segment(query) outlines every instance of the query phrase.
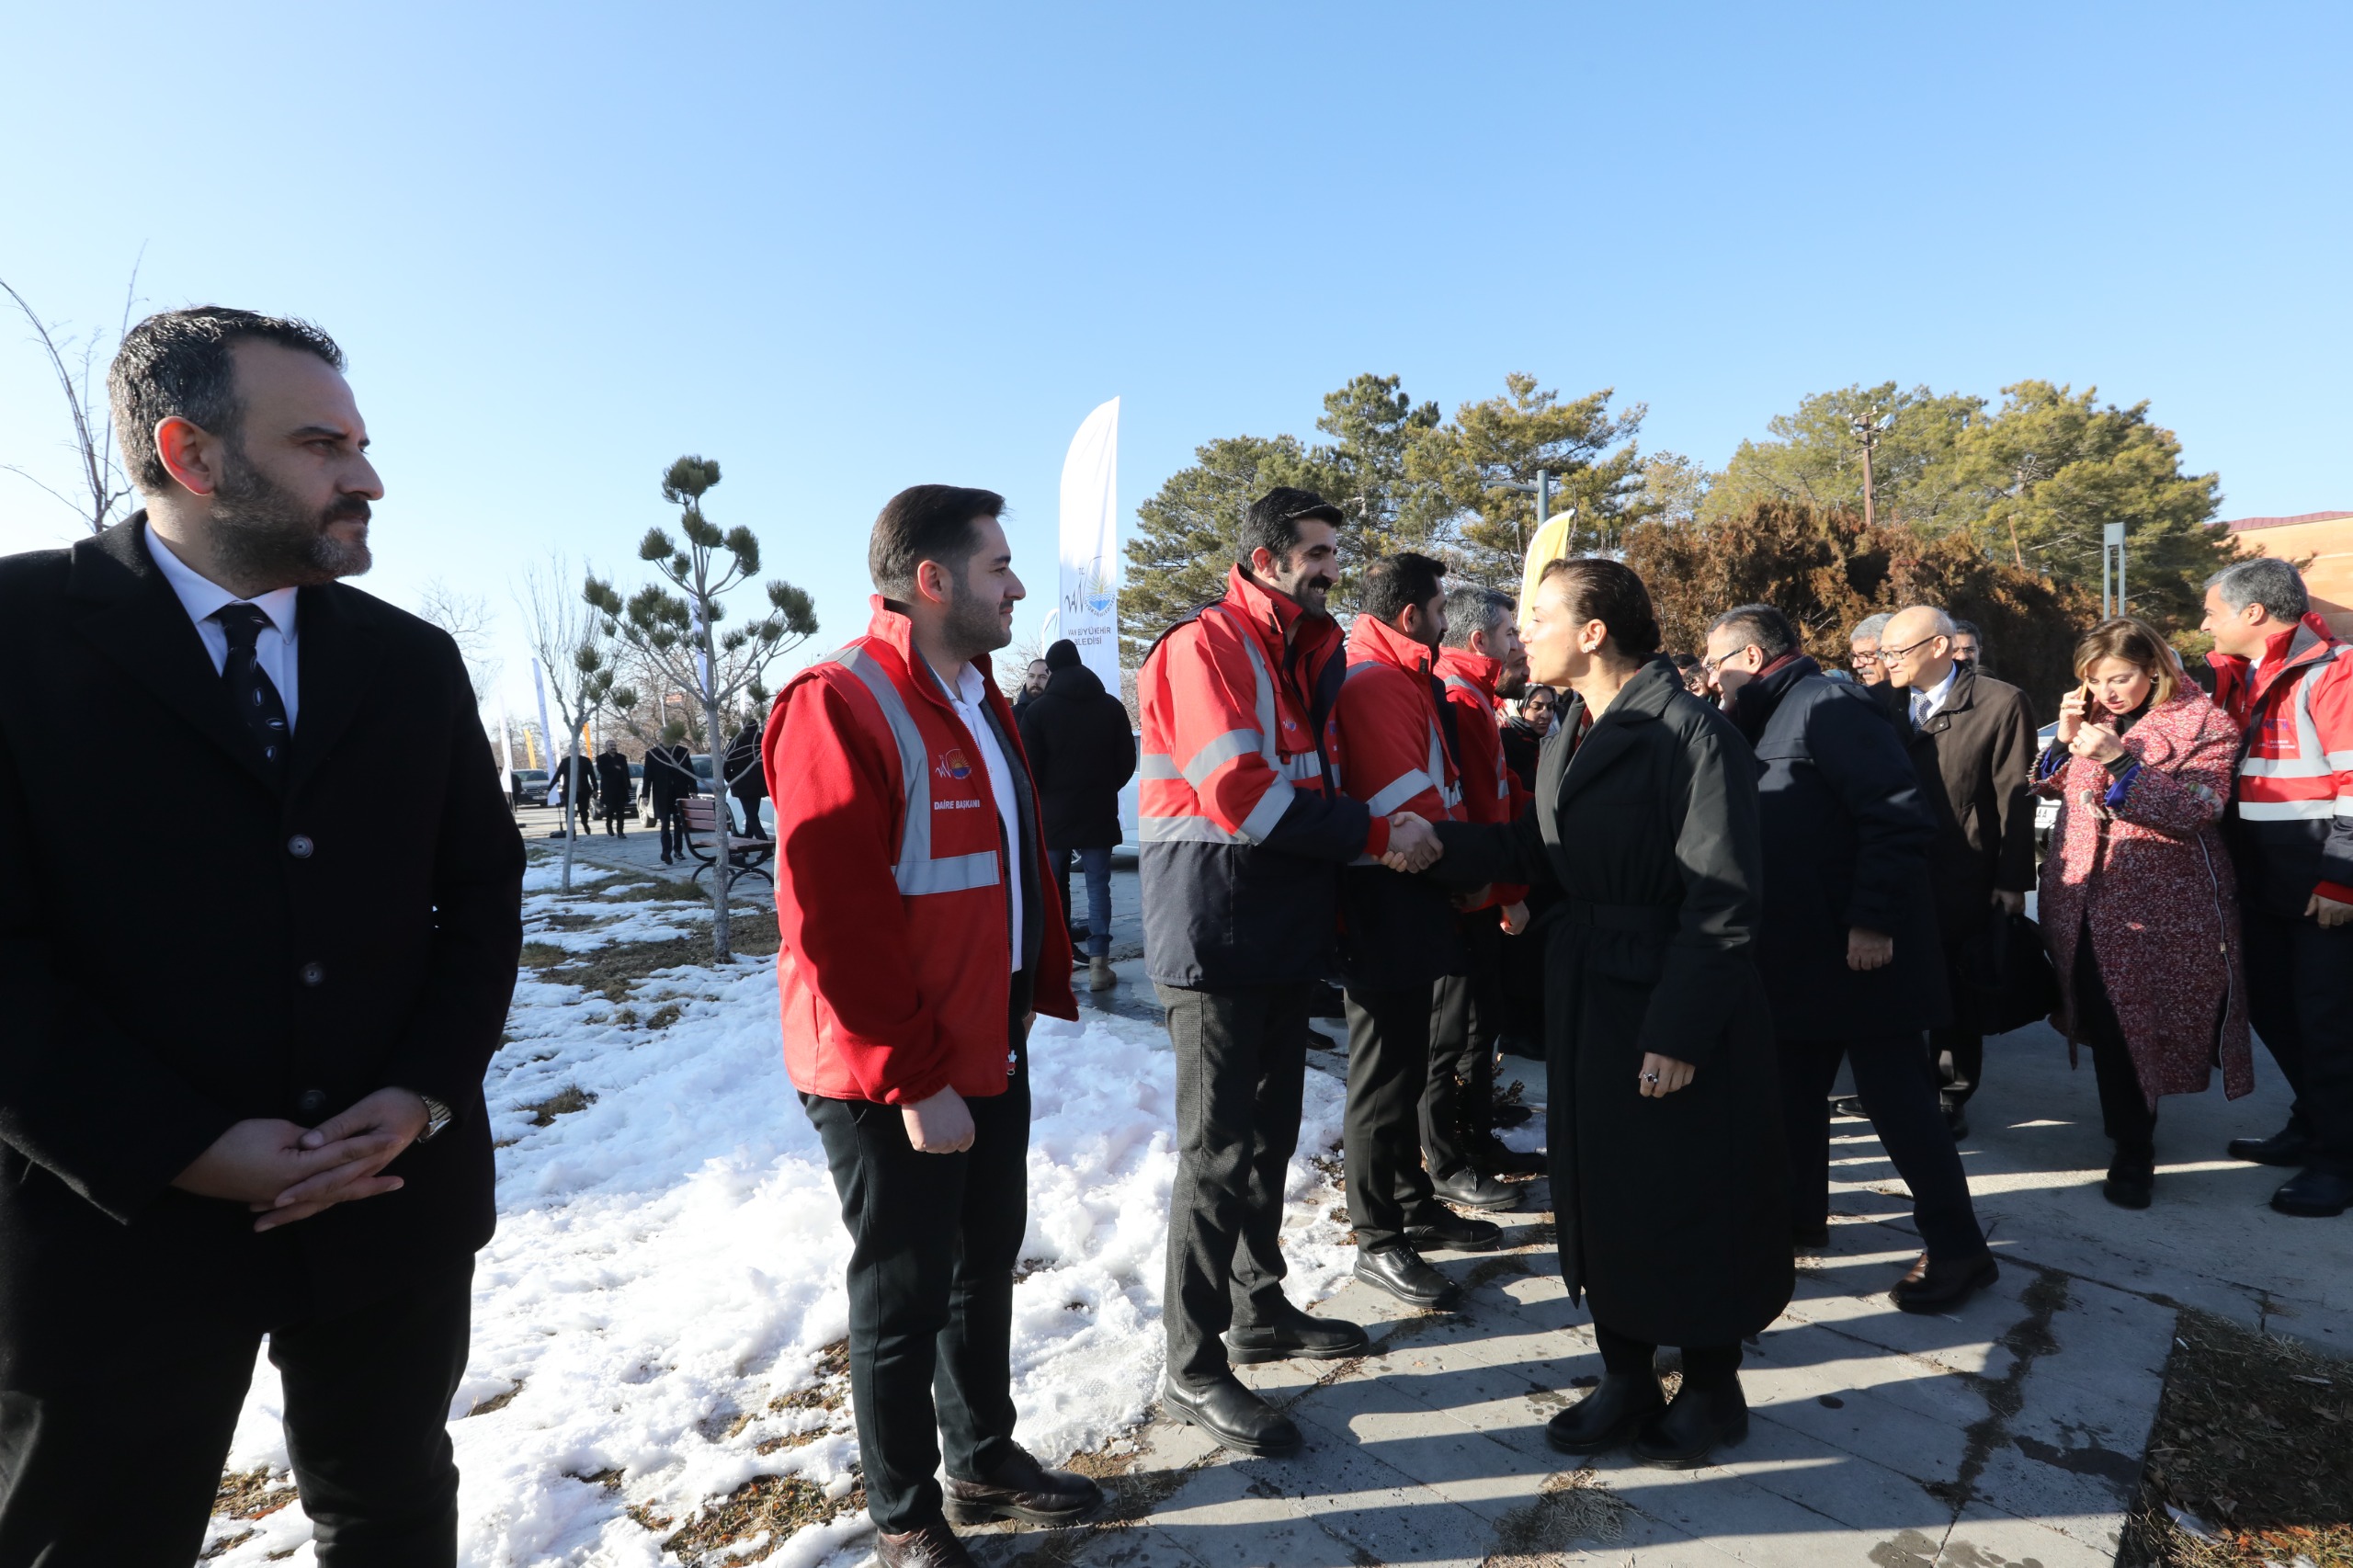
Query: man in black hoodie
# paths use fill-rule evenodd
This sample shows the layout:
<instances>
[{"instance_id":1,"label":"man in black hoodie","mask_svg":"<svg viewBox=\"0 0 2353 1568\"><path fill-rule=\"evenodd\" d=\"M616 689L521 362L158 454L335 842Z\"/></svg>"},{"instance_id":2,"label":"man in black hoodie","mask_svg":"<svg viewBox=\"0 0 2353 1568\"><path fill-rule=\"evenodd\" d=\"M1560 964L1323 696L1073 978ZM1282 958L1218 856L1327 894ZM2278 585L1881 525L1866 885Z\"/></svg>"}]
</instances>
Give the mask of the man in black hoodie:
<instances>
[{"instance_id":1,"label":"man in black hoodie","mask_svg":"<svg viewBox=\"0 0 2353 1568\"><path fill-rule=\"evenodd\" d=\"M1017 727L1042 803L1041 831L1052 863L1057 867L1065 923L1073 915L1070 874L1074 857L1085 873L1089 914L1084 939L1091 991L1110 990L1117 983L1109 962L1110 854L1122 837L1117 812L1119 793L1136 769L1135 739L1125 707L1081 661L1075 643L1065 638L1051 645L1044 658L1048 672L1044 688L1020 711Z\"/></svg>"},{"instance_id":2,"label":"man in black hoodie","mask_svg":"<svg viewBox=\"0 0 2353 1568\"><path fill-rule=\"evenodd\" d=\"M1921 1034L1949 1017L1949 1001L1928 875L1927 850L1936 830L1893 722L1858 686L1824 678L1786 618L1769 605L1746 605L1723 613L1710 626L1705 667L1733 722L1756 750L1766 869L1757 951L1779 1043L1793 1233L1802 1251L1827 1244L1829 1091L1842 1057L1851 1063L1860 1101L1913 1199L1925 1254L1892 1294L1907 1312L1941 1312L1995 1278L1995 1267L1976 1219L1956 1145L1944 1125Z\"/></svg>"}]
</instances>

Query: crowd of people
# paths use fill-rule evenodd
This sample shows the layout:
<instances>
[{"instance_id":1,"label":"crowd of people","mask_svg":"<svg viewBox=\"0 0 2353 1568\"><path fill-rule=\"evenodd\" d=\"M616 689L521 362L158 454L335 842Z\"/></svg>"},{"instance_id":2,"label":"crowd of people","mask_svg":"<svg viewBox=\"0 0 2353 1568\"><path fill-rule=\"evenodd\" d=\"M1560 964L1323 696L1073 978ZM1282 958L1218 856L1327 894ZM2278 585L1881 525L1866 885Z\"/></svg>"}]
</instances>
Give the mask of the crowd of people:
<instances>
[{"instance_id":1,"label":"crowd of people","mask_svg":"<svg viewBox=\"0 0 2353 1568\"><path fill-rule=\"evenodd\" d=\"M2251 1084L2250 1027L2296 1092L2290 1123L2230 1152L2296 1170L2271 1199L2283 1214L2333 1216L2353 1203L2353 667L2283 562L2241 561L2207 588L2211 699L2154 630L2120 617L2086 633L2048 745L1973 628L1920 604L1856 627L1848 670L1822 670L1779 607L1728 606L1685 659L1670 657L1641 578L1601 556L1542 562L1525 606L1405 552L1367 565L1346 631L1330 611L1344 514L1313 493L1279 488L1249 504L1223 596L1162 631L1138 671L1139 746L1118 699L1058 642L1017 715L990 675L1024 592L992 491L922 484L892 498L871 530L867 632L796 676L722 765L763 777L778 825L779 1027L786 1068L830 1165L847 1234L848 1371L869 1506L888 1566L967 1564L954 1523L1083 1517L1101 1493L1017 1444L1010 1371L1013 1278L1026 1226L1031 1022L1075 1016L1071 866L1085 877L1087 982L1108 984L1106 790L1139 777L1145 969L1165 1009L1176 1087L1165 1286L1165 1409L1240 1452L1288 1454L1300 1431L1233 1374L1236 1364L1360 1355L1368 1335L1289 1300L1280 1228L1318 996L1340 980L1349 1040L1343 1158L1359 1280L1427 1310L1460 1298L1428 1254L1493 1249L1530 1162L1496 1141L1495 1045L1545 1057L1545 1155L1563 1278L1590 1311L1605 1376L1546 1429L1555 1448L1693 1467L1746 1432L1741 1346L1788 1305L1796 1256L1826 1242L1830 1093L1841 1062L1912 1198L1923 1254L1891 1290L1899 1309L1944 1312L1996 1276L1959 1157L1968 1103L1984 1077L1988 954L2013 941L2037 877L2032 799L2058 804L2038 906L2067 1040L2089 1047L2119 1205L2151 1202L2160 1096ZM0 688L0 1562L174 1568L195 1556L261 1344L283 1374L289 1455L326 1568L453 1565L458 1484L446 1418L466 1365L473 1259L495 1221L484 1083L517 980L524 855L459 652L447 635L354 589L381 484L337 346L304 323L202 306L133 325L108 375L115 426L145 507L86 541L0 561L0 649L33 677ZM151 769L87 778L29 764L88 723L145 737ZM57 823L129 818L155 768L176 778L170 841L57 834ZM647 767L667 852L696 760L672 736ZM120 908L177 922L125 985ZM599 796L626 809L631 781L598 759ZM1681 1387L1665 1399L1653 1357L1680 1347Z\"/></svg>"}]
</instances>

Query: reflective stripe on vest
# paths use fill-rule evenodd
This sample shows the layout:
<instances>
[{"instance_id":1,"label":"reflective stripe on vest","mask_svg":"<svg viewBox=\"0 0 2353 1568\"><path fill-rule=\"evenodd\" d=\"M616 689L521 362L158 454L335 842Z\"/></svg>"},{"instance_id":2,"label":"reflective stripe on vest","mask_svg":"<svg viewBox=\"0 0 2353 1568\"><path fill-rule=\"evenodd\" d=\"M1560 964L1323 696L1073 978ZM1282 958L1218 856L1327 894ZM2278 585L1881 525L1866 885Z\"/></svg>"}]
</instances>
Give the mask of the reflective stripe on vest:
<instances>
[{"instance_id":1,"label":"reflective stripe on vest","mask_svg":"<svg viewBox=\"0 0 2353 1568\"><path fill-rule=\"evenodd\" d=\"M2334 649L2328 656L2313 662L2296 679L2290 708L2296 732L2297 755L2292 757L2245 757L2240 767L2241 776L2255 778L2325 778L2353 763L2353 753L2325 754L2311 710L2311 692L2321 672L2339 654Z\"/></svg>"},{"instance_id":2,"label":"reflective stripe on vest","mask_svg":"<svg viewBox=\"0 0 2353 1568\"><path fill-rule=\"evenodd\" d=\"M901 895L916 896L969 891L1000 884L999 855L993 850L935 858L931 854L932 824L928 747L902 696L878 660L860 646L852 644L829 657L857 676L874 698L899 751L905 797L905 816L899 850L892 869Z\"/></svg>"},{"instance_id":3,"label":"reflective stripe on vest","mask_svg":"<svg viewBox=\"0 0 2353 1568\"><path fill-rule=\"evenodd\" d=\"M1254 630L1222 604L1204 607L1203 615L1216 610L1236 623L1253 670L1256 729L1236 728L1211 739L1181 767L1169 753L1146 753L1140 760L1140 778L1184 782L1197 793L1215 770L1233 758L1256 752L1267 765L1275 778L1237 832L1229 833L1204 816L1143 816L1139 819L1138 842L1243 844L1262 843L1295 799L1294 780L1322 779L1321 756L1313 751L1284 760L1279 746L1279 709L1271 672Z\"/></svg>"},{"instance_id":4,"label":"reflective stripe on vest","mask_svg":"<svg viewBox=\"0 0 2353 1568\"><path fill-rule=\"evenodd\" d=\"M1425 790L1435 790L1446 807L1459 806L1462 798L1460 783L1446 784L1446 755L1442 736L1435 719L1429 722L1429 746L1426 769L1412 769L1389 783L1365 802L1371 814L1385 817ZM1368 660L1350 665L1345 678L1353 680L1358 672L1373 668L1382 661Z\"/></svg>"}]
</instances>

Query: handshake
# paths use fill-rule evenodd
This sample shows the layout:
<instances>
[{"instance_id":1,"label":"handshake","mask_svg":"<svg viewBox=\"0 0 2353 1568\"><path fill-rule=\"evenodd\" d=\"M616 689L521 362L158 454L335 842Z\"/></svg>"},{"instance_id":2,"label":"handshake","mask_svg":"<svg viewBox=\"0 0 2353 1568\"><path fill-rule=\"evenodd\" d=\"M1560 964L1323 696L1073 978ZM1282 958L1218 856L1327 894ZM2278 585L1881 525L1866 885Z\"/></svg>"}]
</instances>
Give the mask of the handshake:
<instances>
[{"instance_id":1,"label":"handshake","mask_svg":"<svg viewBox=\"0 0 2353 1568\"><path fill-rule=\"evenodd\" d=\"M1434 865L1443 853L1443 846L1428 822L1411 812L1399 812L1390 815L1391 834L1381 863L1392 870L1410 873L1420 872Z\"/></svg>"}]
</instances>

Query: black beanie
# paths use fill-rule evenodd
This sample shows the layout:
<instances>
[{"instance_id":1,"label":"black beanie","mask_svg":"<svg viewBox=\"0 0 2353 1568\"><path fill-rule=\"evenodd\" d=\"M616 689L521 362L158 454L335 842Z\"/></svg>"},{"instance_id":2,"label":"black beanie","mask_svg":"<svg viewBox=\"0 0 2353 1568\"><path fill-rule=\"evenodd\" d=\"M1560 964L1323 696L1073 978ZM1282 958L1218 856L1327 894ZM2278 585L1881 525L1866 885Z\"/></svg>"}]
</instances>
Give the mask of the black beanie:
<instances>
[{"instance_id":1,"label":"black beanie","mask_svg":"<svg viewBox=\"0 0 2353 1568\"><path fill-rule=\"evenodd\" d=\"M1046 650L1044 660L1050 670L1058 670L1078 666L1082 661L1074 641L1063 639L1054 642Z\"/></svg>"}]
</instances>

